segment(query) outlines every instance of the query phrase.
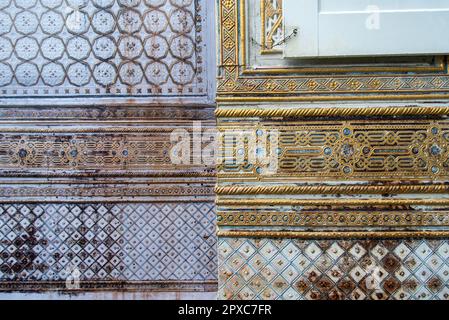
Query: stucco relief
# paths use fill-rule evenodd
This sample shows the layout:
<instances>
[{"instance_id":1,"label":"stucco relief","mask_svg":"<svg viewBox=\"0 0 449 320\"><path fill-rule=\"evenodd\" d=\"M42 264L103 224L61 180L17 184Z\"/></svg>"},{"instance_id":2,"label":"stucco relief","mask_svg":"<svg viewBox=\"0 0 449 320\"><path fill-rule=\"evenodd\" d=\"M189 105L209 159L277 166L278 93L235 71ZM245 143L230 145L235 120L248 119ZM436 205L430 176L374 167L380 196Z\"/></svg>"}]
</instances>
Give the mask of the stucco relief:
<instances>
[{"instance_id":1,"label":"stucco relief","mask_svg":"<svg viewBox=\"0 0 449 320\"><path fill-rule=\"evenodd\" d=\"M205 18L205 5L199 1L179 1L175 0L155 1L151 0L139 1L61 1L51 2L40 0L23 3L19 1L2 1L0 16L0 89L3 97L38 96L96 96L100 95L113 96L151 96L155 95L168 96L203 96L207 94L208 82L205 57L208 52L203 41L208 38L203 28Z\"/></svg>"}]
</instances>

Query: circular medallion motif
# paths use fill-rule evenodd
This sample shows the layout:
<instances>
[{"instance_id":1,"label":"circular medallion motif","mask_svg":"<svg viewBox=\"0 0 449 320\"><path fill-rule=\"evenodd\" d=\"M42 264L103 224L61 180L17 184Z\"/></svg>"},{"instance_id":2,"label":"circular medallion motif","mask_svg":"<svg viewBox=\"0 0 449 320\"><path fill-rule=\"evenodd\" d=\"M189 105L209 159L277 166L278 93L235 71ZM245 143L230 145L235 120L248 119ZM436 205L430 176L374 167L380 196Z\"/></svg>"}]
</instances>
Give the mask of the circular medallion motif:
<instances>
[{"instance_id":1,"label":"circular medallion motif","mask_svg":"<svg viewBox=\"0 0 449 320\"><path fill-rule=\"evenodd\" d=\"M87 14L87 13L77 10L75 10L68 15L66 21L66 25L67 29L73 33L75 33L79 34L84 33L88 30L89 26L89 18Z\"/></svg>"},{"instance_id":2,"label":"circular medallion motif","mask_svg":"<svg viewBox=\"0 0 449 320\"><path fill-rule=\"evenodd\" d=\"M36 84L38 82L39 78L39 71L36 65L31 63L25 63L18 65L15 71L15 76L17 80L18 83L24 86L32 86Z\"/></svg>"},{"instance_id":3,"label":"circular medallion motif","mask_svg":"<svg viewBox=\"0 0 449 320\"><path fill-rule=\"evenodd\" d=\"M44 57L50 60L54 60L62 58L65 48L63 41L59 38L55 37L51 37L43 40L41 44L41 51Z\"/></svg>"},{"instance_id":4,"label":"circular medallion motif","mask_svg":"<svg viewBox=\"0 0 449 320\"><path fill-rule=\"evenodd\" d=\"M73 37L68 41L67 46L67 51L68 55L74 59L79 60L85 59L89 56L91 48L88 40L84 38L80 37Z\"/></svg>"},{"instance_id":5,"label":"circular medallion motif","mask_svg":"<svg viewBox=\"0 0 449 320\"><path fill-rule=\"evenodd\" d=\"M177 84L184 85L191 83L193 79L195 73L193 68L192 65L183 61L179 61L174 64L171 69L171 74L173 82Z\"/></svg>"},{"instance_id":6,"label":"circular medallion motif","mask_svg":"<svg viewBox=\"0 0 449 320\"><path fill-rule=\"evenodd\" d=\"M114 84L116 81L117 73L115 68L114 65L113 65L109 63L103 62L95 66L93 73L94 78L97 83L105 87Z\"/></svg>"},{"instance_id":7,"label":"circular medallion motif","mask_svg":"<svg viewBox=\"0 0 449 320\"><path fill-rule=\"evenodd\" d=\"M67 0L68 5L72 8L74 9L78 9L82 8L86 6L89 0Z\"/></svg>"},{"instance_id":8,"label":"circular medallion motif","mask_svg":"<svg viewBox=\"0 0 449 320\"><path fill-rule=\"evenodd\" d=\"M57 63L50 63L45 65L44 65L42 69L42 79L45 84L52 87L60 85L64 82L65 75L65 71L63 66L61 64Z\"/></svg>"},{"instance_id":9,"label":"circular medallion motif","mask_svg":"<svg viewBox=\"0 0 449 320\"><path fill-rule=\"evenodd\" d=\"M149 83L153 84L154 85L161 85L167 82L168 81L169 73L168 69L166 65L160 62L153 62L149 64L148 64L145 70L145 75Z\"/></svg>"},{"instance_id":10,"label":"circular medallion motif","mask_svg":"<svg viewBox=\"0 0 449 320\"><path fill-rule=\"evenodd\" d=\"M141 17L139 13L137 11L133 10L123 10L119 12L118 19L118 23L117 21L120 31L121 31L125 33L132 33L136 32L140 30L142 24L141 21Z\"/></svg>"},{"instance_id":11,"label":"circular medallion motif","mask_svg":"<svg viewBox=\"0 0 449 320\"><path fill-rule=\"evenodd\" d=\"M185 33L191 32L194 25L194 21L193 17L191 13L185 10L179 9L175 9L170 16L170 25L172 29L174 32Z\"/></svg>"},{"instance_id":12,"label":"circular medallion motif","mask_svg":"<svg viewBox=\"0 0 449 320\"><path fill-rule=\"evenodd\" d=\"M10 6L11 0L0 0L0 9L2 9Z\"/></svg>"},{"instance_id":13,"label":"circular medallion motif","mask_svg":"<svg viewBox=\"0 0 449 320\"><path fill-rule=\"evenodd\" d=\"M92 26L93 28L97 33L104 34L112 33L114 31L115 27L115 22L114 17L110 12L103 10L102 10L95 13L92 19Z\"/></svg>"},{"instance_id":14,"label":"circular medallion motif","mask_svg":"<svg viewBox=\"0 0 449 320\"><path fill-rule=\"evenodd\" d=\"M29 37L24 37L17 40L15 48L17 57L24 60L31 60L37 57L39 50L39 45L37 41L33 38Z\"/></svg>"},{"instance_id":15,"label":"circular medallion motif","mask_svg":"<svg viewBox=\"0 0 449 320\"><path fill-rule=\"evenodd\" d=\"M42 13L41 20L41 27L44 32L48 34L53 34L60 33L62 30L64 26L64 20L62 16L58 13L53 11L50 11L43 14Z\"/></svg>"},{"instance_id":16,"label":"circular medallion motif","mask_svg":"<svg viewBox=\"0 0 449 320\"><path fill-rule=\"evenodd\" d=\"M170 45L171 51L174 57L181 59L186 59L192 57L192 56L194 52L194 43L189 37L182 35L179 36L175 37L172 41Z\"/></svg>"},{"instance_id":17,"label":"circular medallion motif","mask_svg":"<svg viewBox=\"0 0 449 320\"><path fill-rule=\"evenodd\" d=\"M115 55L116 51L116 45L113 39L110 37L104 36L106 37L102 37L95 39L92 49L95 56L100 59L102 60L106 60L111 58Z\"/></svg>"},{"instance_id":18,"label":"circular medallion motif","mask_svg":"<svg viewBox=\"0 0 449 320\"><path fill-rule=\"evenodd\" d=\"M143 74L142 67L138 64L134 62L127 62L120 67L120 73L119 71L120 78L123 83L127 85L133 86L138 84L141 83L141 82L143 78Z\"/></svg>"},{"instance_id":19,"label":"circular medallion motif","mask_svg":"<svg viewBox=\"0 0 449 320\"><path fill-rule=\"evenodd\" d=\"M160 33L166 30L168 23L168 21L166 15L162 11L158 10L150 10L145 13L144 18L144 25L147 32L152 33Z\"/></svg>"},{"instance_id":20,"label":"circular medallion motif","mask_svg":"<svg viewBox=\"0 0 449 320\"><path fill-rule=\"evenodd\" d=\"M37 16L33 13L26 11L19 13L15 18L14 23L17 31L25 35L30 34L36 32L37 29L39 24L39 20Z\"/></svg>"},{"instance_id":21,"label":"circular medallion motif","mask_svg":"<svg viewBox=\"0 0 449 320\"><path fill-rule=\"evenodd\" d=\"M142 42L139 38L132 36L127 36L125 37L120 39L119 42L118 46L120 54L123 57L130 60L134 59L138 57L142 54L143 48Z\"/></svg>"},{"instance_id":22,"label":"circular medallion motif","mask_svg":"<svg viewBox=\"0 0 449 320\"><path fill-rule=\"evenodd\" d=\"M145 52L148 57L152 59L161 59L167 56L169 47L167 42L165 38L159 35L155 35L146 39L145 42L144 46Z\"/></svg>"},{"instance_id":23,"label":"circular medallion motif","mask_svg":"<svg viewBox=\"0 0 449 320\"><path fill-rule=\"evenodd\" d=\"M68 78L71 83L76 86L82 86L87 84L90 80L90 75L91 77L89 66L83 63L78 62L69 66L67 73Z\"/></svg>"}]
</instances>

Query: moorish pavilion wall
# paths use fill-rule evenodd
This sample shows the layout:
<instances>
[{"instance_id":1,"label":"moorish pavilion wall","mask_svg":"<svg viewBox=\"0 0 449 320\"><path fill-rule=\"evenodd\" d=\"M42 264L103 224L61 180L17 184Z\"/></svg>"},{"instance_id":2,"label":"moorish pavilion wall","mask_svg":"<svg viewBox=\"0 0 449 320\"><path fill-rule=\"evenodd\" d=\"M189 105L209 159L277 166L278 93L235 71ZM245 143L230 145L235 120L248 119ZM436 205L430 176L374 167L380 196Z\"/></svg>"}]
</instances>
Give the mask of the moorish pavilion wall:
<instances>
[{"instance_id":1,"label":"moorish pavilion wall","mask_svg":"<svg viewBox=\"0 0 449 320\"><path fill-rule=\"evenodd\" d=\"M0 292L72 292L179 292L172 297L181 297L181 292L214 292L216 288L216 248L214 194L215 175L213 166L197 162L174 164L170 155L174 143L170 133L177 129L192 135L194 122L201 122L202 130L214 128L214 24L213 5L210 1L186 0L0 0Z\"/></svg>"},{"instance_id":2,"label":"moorish pavilion wall","mask_svg":"<svg viewBox=\"0 0 449 320\"><path fill-rule=\"evenodd\" d=\"M220 133L220 154L223 159L218 165L217 207L219 276L219 299L449 299L449 184L449 134L448 105L449 79L447 57L402 58L300 61L282 59L282 46L290 37L282 32L282 0L218 0L219 52L219 68L216 116Z\"/></svg>"}]
</instances>

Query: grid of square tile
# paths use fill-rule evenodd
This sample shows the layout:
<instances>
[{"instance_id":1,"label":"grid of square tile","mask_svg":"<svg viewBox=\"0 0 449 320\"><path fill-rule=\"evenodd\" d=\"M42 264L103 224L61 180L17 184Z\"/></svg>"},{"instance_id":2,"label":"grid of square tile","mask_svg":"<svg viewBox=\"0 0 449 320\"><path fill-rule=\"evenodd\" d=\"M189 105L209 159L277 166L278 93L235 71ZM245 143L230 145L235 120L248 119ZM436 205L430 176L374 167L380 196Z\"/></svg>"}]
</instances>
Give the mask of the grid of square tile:
<instances>
[{"instance_id":1,"label":"grid of square tile","mask_svg":"<svg viewBox=\"0 0 449 320\"><path fill-rule=\"evenodd\" d=\"M342 240L310 241L285 239L281 240L265 239L239 239L221 238L219 242L219 299L278 299L285 300L350 299L389 299L396 300L419 299L449 299L449 240Z\"/></svg>"},{"instance_id":2,"label":"grid of square tile","mask_svg":"<svg viewBox=\"0 0 449 320\"><path fill-rule=\"evenodd\" d=\"M16 281L19 285L31 281L65 281L75 268L79 271L79 280L84 281L202 281L216 280L216 247L214 206L210 203L148 203L144 204L34 204L0 205L0 288L3 281Z\"/></svg>"}]
</instances>

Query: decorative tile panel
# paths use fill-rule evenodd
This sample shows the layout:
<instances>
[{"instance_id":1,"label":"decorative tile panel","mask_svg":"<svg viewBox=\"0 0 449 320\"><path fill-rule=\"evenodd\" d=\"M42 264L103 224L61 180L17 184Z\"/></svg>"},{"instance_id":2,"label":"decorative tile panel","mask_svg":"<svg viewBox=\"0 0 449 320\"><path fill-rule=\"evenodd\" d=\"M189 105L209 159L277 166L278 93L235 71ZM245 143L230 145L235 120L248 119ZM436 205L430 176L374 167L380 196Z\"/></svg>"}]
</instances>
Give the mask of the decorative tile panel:
<instances>
[{"instance_id":1,"label":"decorative tile panel","mask_svg":"<svg viewBox=\"0 0 449 320\"><path fill-rule=\"evenodd\" d=\"M173 282L182 283L213 283L216 278L216 255L215 218L213 203L195 203L75 204L66 204L24 204L16 205L4 204L0 206L0 290L28 288L42 289L47 285L61 286L64 290L66 278L76 269L83 289L83 283L97 282L99 288L116 289L128 283L158 283L161 289Z\"/></svg>"},{"instance_id":2,"label":"decorative tile panel","mask_svg":"<svg viewBox=\"0 0 449 320\"><path fill-rule=\"evenodd\" d=\"M201 1L157 0L123 1L119 0L103 1L50 1L44 0L22 1L1 1L0 24L0 92L3 97L45 97L81 96L88 97L111 96L115 97L134 96L207 96L208 80L205 58L209 52L204 41L208 36L205 29L207 5Z\"/></svg>"},{"instance_id":3,"label":"decorative tile panel","mask_svg":"<svg viewBox=\"0 0 449 320\"><path fill-rule=\"evenodd\" d=\"M262 180L285 178L296 180L321 180L325 178L329 180L390 180L400 178L434 180L445 179L449 172L449 129L447 120L374 120L368 121L363 120L329 121L325 120L305 121L259 122L231 121L222 121L219 129L222 133L221 150L223 159L228 154L244 154L246 158L239 162L223 161L218 168L218 173L223 181L237 176L241 182L255 178ZM278 168L268 175L264 173L271 164L261 164L258 158L249 156L248 144L243 141L248 136L241 133L248 132L260 137L267 136L274 132L278 135L276 153ZM265 143L264 148L269 151L270 139L264 138Z\"/></svg>"},{"instance_id":4,"label":"decorative tile panel","mask_svg":"<svg viewBox=\"0 0 449 320\"><path fill-rule=\"evenodd\" d=\"M115 175L132 174L171 176L202 175L213 176L213 167L198 163L174 165L171 159L171 152L175 143L171 141L171 133L177 129L192 133L192 122L177 126L163 126L149 122L145 125L132 126L120 124L99 126L79 123L77 127L73 126L61 126L11 127L4 127L0 128L2 132L0 139L0 171L14 176L39 174L44 175L64 175L77 174L93 175L100 174Z\"/></svg>"},{"instance_id":5,"label":"decorative tile panel","mask_svg":"<svg viewBox=\"0 0 449 320\"><path fill-rule=\"evenodd\" d=\"M221 238L219 242L219 298L243 300L255 299L270 300L317 300L321 299L342 300L380 300L384 299L395 300L406 300L410 299L425 300L431 299L442 300L449 300L449 242L445 240L298 240L285 239L281 240L266 239Z\"/></svg>"}]
</instances>

